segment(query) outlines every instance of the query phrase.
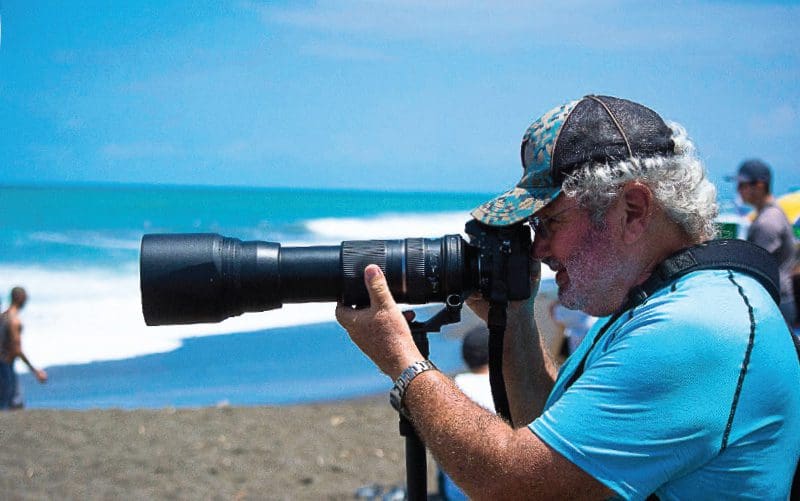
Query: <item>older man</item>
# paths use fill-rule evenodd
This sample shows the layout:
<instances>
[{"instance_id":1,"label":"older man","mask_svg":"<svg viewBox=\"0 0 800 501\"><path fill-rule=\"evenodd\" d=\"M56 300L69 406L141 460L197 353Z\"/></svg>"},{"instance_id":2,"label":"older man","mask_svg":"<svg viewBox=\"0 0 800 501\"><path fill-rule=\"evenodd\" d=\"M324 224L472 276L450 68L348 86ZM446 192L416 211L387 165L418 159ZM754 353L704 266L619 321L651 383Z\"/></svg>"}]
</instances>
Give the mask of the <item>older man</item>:
<instances>
[{"instance_id":1,"label":"older man","mask_svg":"<svg viewBox=\"0 0 800 501\"><path fill-rule=\"evenodd\" d=\"M364 272L372 306L366 311L339 305L336 315L355 343L393 380L404 374L402 408L445 471L473 498L498 499L557 497L573 499L624 498L720 499L741 497L786 499L800 449L800 364L777 304L757 279L733 269L697 270L643 295L640 289L665 259L713 238L717 196L682 127L665 123L654 111L631 101L605 96L588 96L551 110L528 128L522 143L523 177L515 188L473 211L473 217L488 225L509 225L528 219L535 232L532 257L555 270L561 304L605 319L598 321L576 352L558 372L542 343L533 319L533 299L509 304L503 366L512 424L476 406L420 354L377 266L369 265ZM487 304L474 296L469 305L485 319Z\"/></svg>"}]
</instances>

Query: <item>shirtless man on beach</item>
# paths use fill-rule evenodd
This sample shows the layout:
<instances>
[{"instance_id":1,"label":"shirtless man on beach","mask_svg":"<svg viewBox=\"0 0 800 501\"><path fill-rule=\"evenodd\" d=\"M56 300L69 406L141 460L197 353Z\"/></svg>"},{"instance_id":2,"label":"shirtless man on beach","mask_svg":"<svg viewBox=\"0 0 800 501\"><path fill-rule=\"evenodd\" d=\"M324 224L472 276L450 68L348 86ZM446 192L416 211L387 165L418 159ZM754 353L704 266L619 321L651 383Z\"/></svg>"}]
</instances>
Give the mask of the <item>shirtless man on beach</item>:
<instances>
[{"instance_id":1,"label":"shirtless man on beach","mask_svg":"<svg viewBox=\"0 0 800 501\"><path fill-rule=\"evenodd\" d=\"M23 405L19 392L17 376L14 370L14 362L18 358L24 362L40 383L46 383L47 375L45 371L34 367L23 352L21 342L22 324L18 314L27 301L27 292L21 287L14 287L11 292L11 303L9 307L0 317L0 369L0 410L20 409Z\"/></svg>"}]
</instances>

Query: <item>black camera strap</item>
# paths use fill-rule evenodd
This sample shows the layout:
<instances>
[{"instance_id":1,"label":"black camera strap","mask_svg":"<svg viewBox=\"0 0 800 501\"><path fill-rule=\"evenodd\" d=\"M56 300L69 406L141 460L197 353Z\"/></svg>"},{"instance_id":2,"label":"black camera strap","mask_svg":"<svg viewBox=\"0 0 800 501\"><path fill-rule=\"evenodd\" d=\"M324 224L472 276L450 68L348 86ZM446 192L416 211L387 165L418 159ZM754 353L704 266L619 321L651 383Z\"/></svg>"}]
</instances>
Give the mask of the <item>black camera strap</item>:
<instances>
[{"instance_id":1,"label":"black camera strap","mask_svg":"<svg viewBox=\"0 0 800 501\"><path fill-rule=\"evenodd\" d=\"M507 394L502 369L503 347L507 316L507 302L499 302L491 301L487 325L489 330L489 352L490 386L496 413L510 423L512 422Z\"/></svg>"},{"instance_id":2,"label":"black camera strap","mask_svg":"<svg viewBox=\"0 0 800 501\"><path fill-rule=\"evenodd\" d=\"M711 241L682 250L665 259L642 285L634 288L629 294L628 304L622 308L629 309L640 304L656 291L666 286L682 276L691 272L707 269L729 269L751 275L767 290L776 303L780 303L779 278L777 264L774 257L761 247L743 240L722 239Z\"/></svg>"},{"instance_id":3,"label":"black camera strap","mask_svg":"<svg viewBox=\"0 0 800 501\"><path fill-rule=\"evenodd\" d=\"M508 287L505 281L508 270L508 262L511 251L511 243L509 239L503 237L492 262L492 275L494 279L491 284L490 299L490 305L487 324L489 331L489 353L490 385L496 413L512 424L512 420L503 373L503 351L505 331L507 322Z\"/></svg>"}]
</instances>

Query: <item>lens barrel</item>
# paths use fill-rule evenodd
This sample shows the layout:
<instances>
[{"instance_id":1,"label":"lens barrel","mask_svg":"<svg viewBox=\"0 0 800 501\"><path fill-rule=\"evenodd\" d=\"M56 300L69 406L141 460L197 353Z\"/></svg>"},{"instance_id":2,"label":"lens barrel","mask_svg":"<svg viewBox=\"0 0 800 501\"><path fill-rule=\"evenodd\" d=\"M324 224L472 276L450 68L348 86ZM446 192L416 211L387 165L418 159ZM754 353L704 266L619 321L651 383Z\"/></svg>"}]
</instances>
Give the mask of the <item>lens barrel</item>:
<instances>
[{"instance_id":1,"label":"lens barrel","mask_svg":"<svg viewBox=\"0 0 800 501\"><path fill-rule=\"evenodd\" d=\"M460 235L447 235L441 238L425 239L346 241L339 246L283 247L279 243L256 241L247 242L214 234L148 234L142 238L140 261L140 280L143 313L147 325L181 324L215 322L243 313L279 308L285 303L336 301L362 306L370 302L363 280L363 270L369 264L378 264L384 272L393 295L399 303L420 304L445 301L450 294L462 294L477 287L477 258Z\"/></svg>"}]
</instances>

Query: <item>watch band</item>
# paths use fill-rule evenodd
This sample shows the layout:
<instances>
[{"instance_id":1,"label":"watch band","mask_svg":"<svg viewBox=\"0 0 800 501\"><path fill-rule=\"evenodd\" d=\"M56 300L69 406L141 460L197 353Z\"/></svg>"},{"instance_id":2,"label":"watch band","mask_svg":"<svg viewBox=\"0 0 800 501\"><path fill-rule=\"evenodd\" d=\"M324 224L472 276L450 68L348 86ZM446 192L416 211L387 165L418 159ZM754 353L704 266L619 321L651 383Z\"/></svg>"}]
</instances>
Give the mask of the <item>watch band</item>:
<instances>
[{"instance_id":1,"label":"watch band","mask_svg":"<svg viewBox=\"0 0 800 501\"><path fill-rule=\"evenodd\" d=\"M390 391L389 398L392 407L404 416L408 418L407 410L403 404L403 400L407 389L413 379L424 372L431 370L438 370L438 368L428 359L416 362L405 369L396 380L393 387Z\"/></svg>"}]
</instances>

